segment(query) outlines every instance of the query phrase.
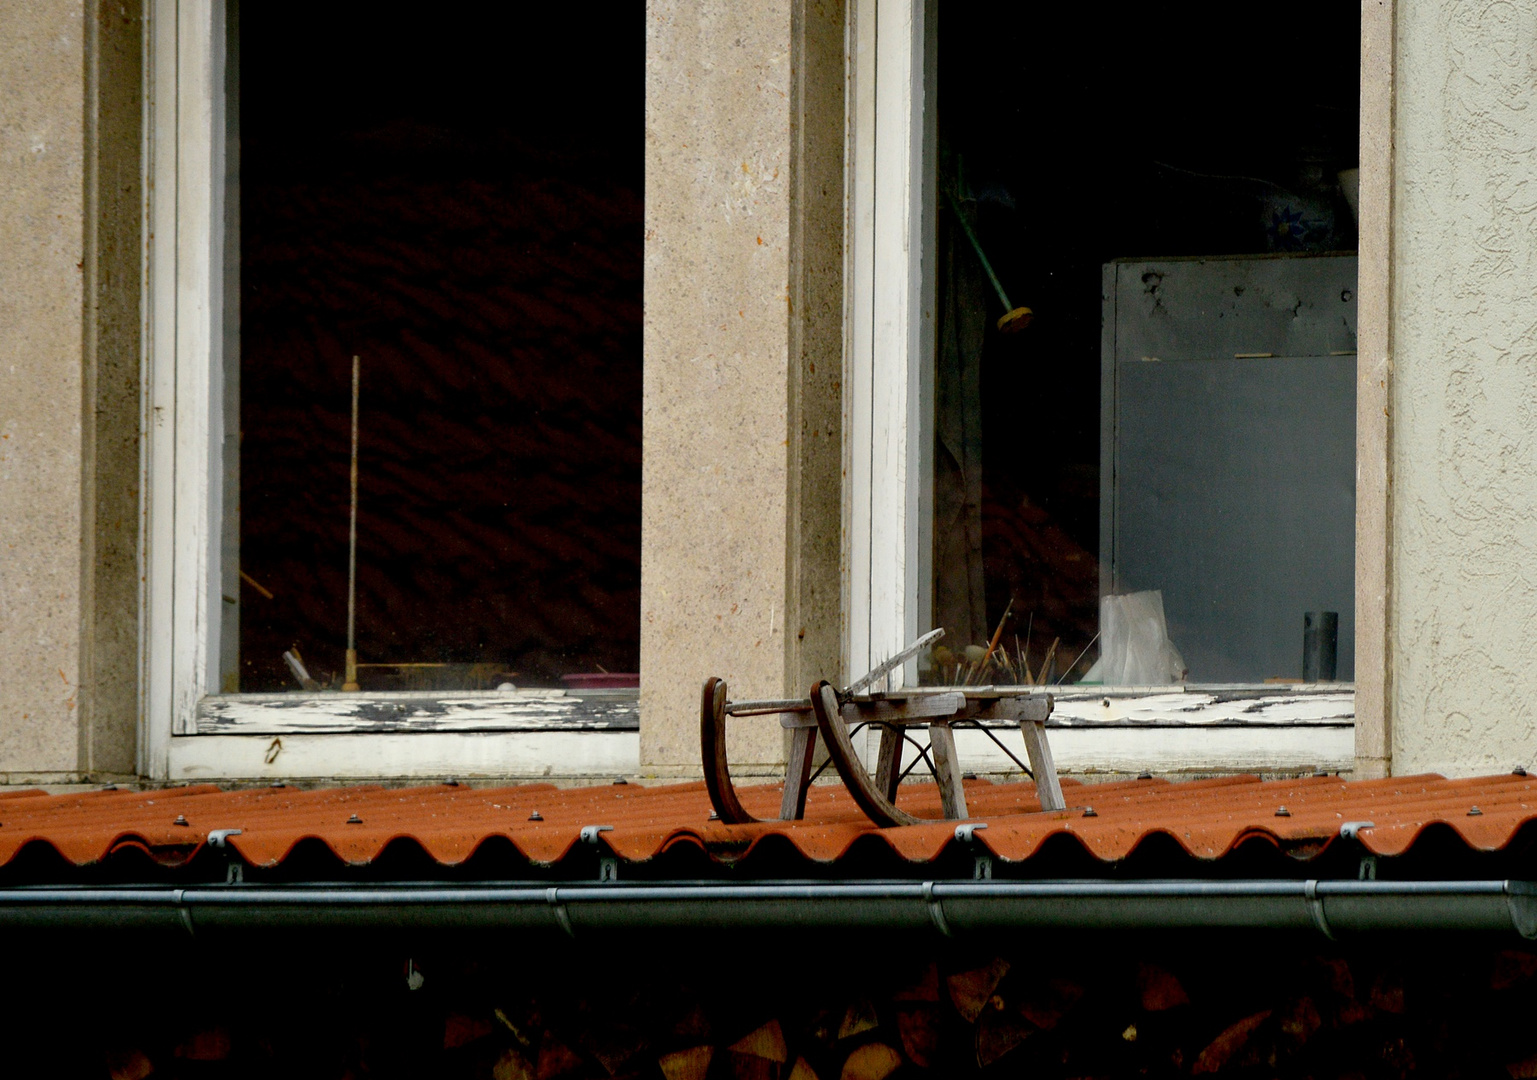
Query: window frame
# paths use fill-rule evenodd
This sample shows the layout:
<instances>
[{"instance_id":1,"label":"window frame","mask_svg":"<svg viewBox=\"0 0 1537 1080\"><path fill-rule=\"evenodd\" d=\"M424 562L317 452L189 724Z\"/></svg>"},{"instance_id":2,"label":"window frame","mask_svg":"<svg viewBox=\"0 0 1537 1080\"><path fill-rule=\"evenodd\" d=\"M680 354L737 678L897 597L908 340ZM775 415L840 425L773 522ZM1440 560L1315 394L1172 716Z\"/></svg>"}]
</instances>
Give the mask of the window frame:
<instances>
[{"instance_id":1,"label":"window frame","mask_svg":"<svg viewBox=\"0 0 1537 1080\"><path fill-rule=\"evenodd\" d=\"M216 88L222 79L222 2L150 0L145 36L143 358L139 771L154 778L326 776L549 775L552 761L574 776L634 769L640 756L637 730L610 730L598 741L559 722L548 731L506 731L548 711L538 702L495 694L451 696L485 719L484 731L399 734L365 727L322 735L305 722L256 734L216 734L217 718L243 697L207 693L215 681L222 598L211 579L222 524L222 300L216 280L222 191ZM923 109L923 87L932 76L935 0L850 0L847 7L847 106L845 131L845 287L843 657L845 671L863 671L927 626L931 496L923 482L932 467L918 406L932 388L933 282L920 256L935 228L922 165L934 136L932 113ZM1394 4L1389 0L1362 9L1359 339L1357 378L1356 679L1353 696L1354 764L1358 775L1384 775L1391 764L1391 727L1388 709L1391 336L1394 80ZM1109 698L1119 712L1173 705L1175 688L1059 690L1059 715L1066 721ZM1266 692L1275 703L1319 692L1280 686ZM576 738L584 749L555 749L544 735ZM305 753L266 759L277 739ZM569 710L579 721L594 711L572 696ZM1220 711L1223 688L1199 687ZM444 746L427 755L427 739ZM312 699L329 707L333 694Z\"/></svg>"},{"instance_id":2,"label":"window frame","mask_svg":"<svg viewBox=\"0 0 1537 1080\"><path fill-rule=\"evenodd\" d=\"M424 693L219 694L221 634L238 624L238 523L224 513L225 484L238 474L226 428L238 425L238 390L227 393L226 360L238 363L238 334L226 316L226 229L225 0L151 0L145 29L143 384L141 467L142 486L139 773L155 779L243 779L491 776L514 778L577 778L633 772L639 761L638 692L536 690Z\"/></svg>"},{"instance_id":3,"label":"window frame","mask_svg":"<svg viewBox=\"0 0 1537 1080\"><path fill-rule=\"evenodd\" d=\"M849 672L864 670L926 629L932 541L932 431L918 406L933 385L934 275L922 256L933 249L934 109L925 107L927 87L934 86L937 0L849 0L848 43L846 373L845 655ZM1387 707L1390 523L1389 439L1393 80L1393 3L1362 4L1360 180L1356 453L1356 680L1319 689L1293 686L1064 688L1058 692L1058 715L1071 724L1092 724L1096 702L1106 711L1161 717L1165 726L1202 726L1230 692L1262 699L1269 722L1304 722L1322 695L1349 695L1354 768L1361 775L1385 775L1390 765L1391 731ZM909 663L904 679L914 681L917 667Z\"/></svg>"}]
</instances>

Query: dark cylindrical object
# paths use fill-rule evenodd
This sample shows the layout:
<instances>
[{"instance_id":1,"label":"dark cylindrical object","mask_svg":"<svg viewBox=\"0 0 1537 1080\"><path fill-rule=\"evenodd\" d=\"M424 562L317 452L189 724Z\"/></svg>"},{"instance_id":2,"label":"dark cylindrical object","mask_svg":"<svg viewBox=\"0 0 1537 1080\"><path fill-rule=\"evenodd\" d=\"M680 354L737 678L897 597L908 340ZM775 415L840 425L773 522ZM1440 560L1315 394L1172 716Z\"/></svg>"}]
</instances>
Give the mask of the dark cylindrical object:
<instances>
[{"instance_id":1,"label":"dark cylindrical object","mask_svg":"<svg viewBox=\"0 0 1537 1080\"><path fill-rule=\"evenodd\" d=\"M1334 681L1337 677L1338 627L1339 617L1337 611L1305 612L1304 621L1304 641L1303 682Z\"/></svg>"}]
</instances>

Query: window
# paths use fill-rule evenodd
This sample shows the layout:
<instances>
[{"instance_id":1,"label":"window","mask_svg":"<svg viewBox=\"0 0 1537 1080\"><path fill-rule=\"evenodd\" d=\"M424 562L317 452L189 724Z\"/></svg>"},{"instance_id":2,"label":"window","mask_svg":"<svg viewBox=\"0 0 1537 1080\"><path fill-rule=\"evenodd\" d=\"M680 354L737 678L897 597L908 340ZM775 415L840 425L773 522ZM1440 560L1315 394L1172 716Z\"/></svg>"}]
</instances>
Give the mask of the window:
<instances>
[{"instance_id":1,"label":"window","mask_svg":"<svg viewBox=\"0 0 1537 1080\"><path fill-rule=\"evenodd\" d=\"M643 23L640 9L595 22L576 7L423 13L417 4L158 3L152 12L150 130L152 146L148 625L170 633L149 643L144 770L154 776L515 772L560 760L589 773L634 767L639 623L640 324ZM356 604L348 604L354 356L358 371ZM341 698L349 629L354 622L361 698ZM551 742L590 728L617 736L577 752ZM374 736L410 733L409 749Z\"/></svg>"},{"instance_id":2,"label":"window","mask_svg":"<svg viewBox=\"0 0 1537 1080\"><path fill-rule=\"evenodd\" d=\"M1273 38L1273 19L1227 6L1140 9L1107 23L1099 9L890 0L854 5L851 180L851 667L856 669L932 624L950 630L947 655L909 670L907 678L1011 680L1025 668L1056 686L1064 723L1311 725L1275 763L1342 765L1351 761L1355 635L1357 202L1361 13L1335 4L1290 5L1306 58L1256 64ZM1125 593L1160 593L1172 653L1164 692L1126 685L1094 668ZM1307 617L1338 622L1334 684L1301 685ZM963 650L985 645L1001 622L1011 669L973 670ZM1019 306L1034 310L1007 331L998 322Z\"/></svg>"}]
</instances>

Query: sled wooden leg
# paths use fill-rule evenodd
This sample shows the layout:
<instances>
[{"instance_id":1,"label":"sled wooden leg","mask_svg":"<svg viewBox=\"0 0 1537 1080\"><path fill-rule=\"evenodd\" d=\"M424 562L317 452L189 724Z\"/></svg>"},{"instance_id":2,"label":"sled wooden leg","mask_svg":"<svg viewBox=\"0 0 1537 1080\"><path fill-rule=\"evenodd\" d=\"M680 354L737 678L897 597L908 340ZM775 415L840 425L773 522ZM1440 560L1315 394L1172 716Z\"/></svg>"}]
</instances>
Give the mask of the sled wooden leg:
<instances>
[{"instance_id":1,"label":"sled wooden leg","mask_svg":"<svg viewBox=\"0 0 1537 1080\"><path fill-rule=\"evenodd\" d=\"M943 808L946 818L954 820L965 819L968 815L960 768L953 733L948 723L936 723L929 726L930 741L936 775L940 790Z\"/></svg>"},{"instance_id":2,"label":"sled wooden leg","mask_svg":"<svg viewBox=\"0 0 1537 1080\"><path fill-rule=\"evenodd\" d=\"M780 820L800 820L804 818L805 808L817 739L817 728L808 726L792 728L792 736L780 813Z\"/></svg>"},{"instance_id":3,"label":"sled wooden leg","mask_svg":"<svg viewBox=\"0 0 1537 1080\"><path fill-rule=\"evenodd\" d=\"M888 801L895 803L901 770L902 747L904 742L900 728L893 725L882 727L877 759L876 787Z\"/></svg>"},{"instance_id":4,"label":"sled wooden leg","mask_svg":"<svg viewBox=\"0 0 1537 1080\"><path fill-rule=\"evenodd\" d=\"M1020 725L1034 778L1037 794L1044 811L1056 811L1066 809L1066 804L1042 721L1022 720Z\"/></svg>"}]
</instances>

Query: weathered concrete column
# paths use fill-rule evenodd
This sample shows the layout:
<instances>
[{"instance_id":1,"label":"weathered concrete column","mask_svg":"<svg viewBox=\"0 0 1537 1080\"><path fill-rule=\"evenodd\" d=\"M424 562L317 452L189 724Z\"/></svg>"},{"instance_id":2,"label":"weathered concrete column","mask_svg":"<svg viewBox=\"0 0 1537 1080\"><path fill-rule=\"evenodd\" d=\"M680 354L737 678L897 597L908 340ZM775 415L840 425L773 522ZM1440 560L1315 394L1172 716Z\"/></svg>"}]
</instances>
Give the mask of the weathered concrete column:
<instances>
[{"instance_id":1,"label":"weathered concrete column","mask_svg":"<svg viewBox=\"0 0 1537 1080\"><path fill-rule=\"evenodd\" d=\"M751 3L650 0L647 38L645 340L641 670L642 763L656 775L697 773L699 687L710 673L727 678L734 696L770 696L803 691L818 672L835 677L838 663L841 424L843 5L780 0ZM783 762L782 729L770 718L738 725L729 749L745 769Z\"/></svg>"},{"instance_id":2,"label":"weathered concrete column","mask_svg":"<svg viewBox=\"0 0 1537 1080\"><path fill-rule=\"evenodd\" d=\"M134 768L137 544L138 402L141 32L137 3L74 3L0 3L0 281L0 779L72 779L91 772L124 773Z\"/></svg>"}]
</instances>

